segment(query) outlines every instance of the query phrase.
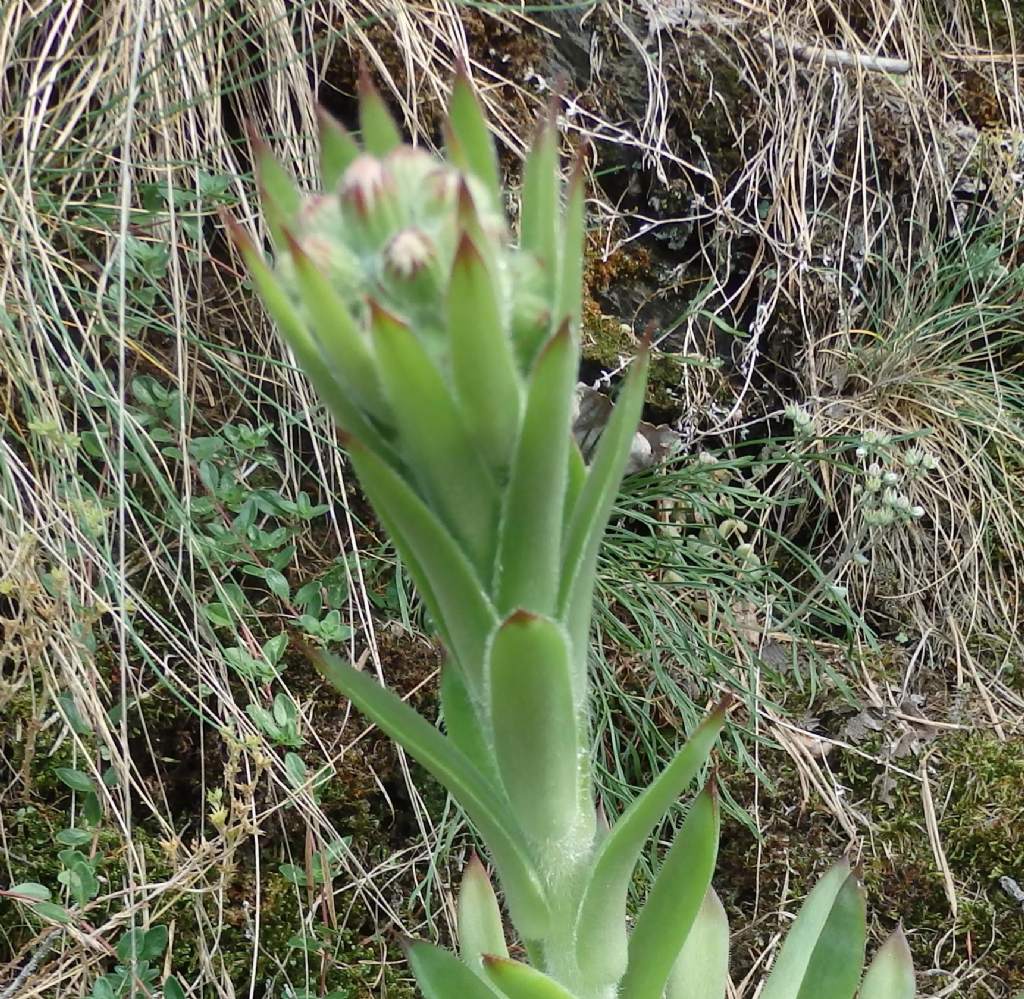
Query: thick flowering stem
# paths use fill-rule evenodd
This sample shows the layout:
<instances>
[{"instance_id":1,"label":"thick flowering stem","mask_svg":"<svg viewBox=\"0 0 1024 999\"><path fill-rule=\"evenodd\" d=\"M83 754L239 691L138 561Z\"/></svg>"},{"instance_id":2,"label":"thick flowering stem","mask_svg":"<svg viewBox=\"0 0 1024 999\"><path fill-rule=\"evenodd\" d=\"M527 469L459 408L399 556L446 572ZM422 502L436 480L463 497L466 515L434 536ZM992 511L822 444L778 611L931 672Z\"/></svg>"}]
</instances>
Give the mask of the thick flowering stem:
<instances>
[{"instance_id":1,"label":"thick flowering stem","mask_svg":"<svg viewBox=\"0 0 1024 999\"><path fill-rule=\"evenodd\" d=\"M710 883L718 842L718 803L713 777L693 802L630 928L630 890L646 843L706 767L731 705L719 704L622 815L610 826L595 803L588 653L597 558L642 410L649 351L646 340L635 358L589 468L571 437L571 414L579 357L585 215L583 159L577 158L568 186L562 186L554 109L542 122L524 168L519 243L508 236L499 166L487 124L465 71L454 82L444 160L403 144L400 131L364 70L360 80L360 142L326 115L320 115L324 194L303 195L260 141L252 139L268 226L276 243L273 269L233 219L226 223L281 334L336 419L360 484L410 574L449 653L440 686L444 734L371 676L326 653L310 653L317 667L354 705L422 764L459 802L487 845L513 932L532 963L519 962L506 942L501 903L481 860L467 866L458 906L460 956L423 942L406 941L408 961L427 999L722 999L728 988L728 922ZM848 865L838 865L815 888L795 923L762 993L763 999L851 999L859 981L865 936L863 894ZM880 951L862 985L862 999L913 999L913 974L904 939L898 935Z\"/></svg>"}]
</instances>

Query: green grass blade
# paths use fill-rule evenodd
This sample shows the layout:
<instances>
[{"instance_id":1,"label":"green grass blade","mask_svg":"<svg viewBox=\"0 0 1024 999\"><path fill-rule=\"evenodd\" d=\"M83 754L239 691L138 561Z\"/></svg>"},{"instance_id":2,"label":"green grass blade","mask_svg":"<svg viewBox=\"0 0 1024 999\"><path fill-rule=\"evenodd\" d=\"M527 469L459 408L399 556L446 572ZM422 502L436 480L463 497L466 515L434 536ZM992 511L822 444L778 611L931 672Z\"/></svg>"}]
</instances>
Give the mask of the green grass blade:
<instances>
[{"instance_id":1,"label":"green grass blade","mask_svg":"<svg viewBox=\"0 0 1024 999\"><path fill-rule=\"evenodd\" d=\"M763 991L760 999L797 999L815 946L826 924L837 897L850 876L850 868L848 862L844 860L832 867L818 882L805 901L789 931Z\"/></svg>"},{"instance_id":2,"label":"green grass blade","mask_svg":"<svg viewBox=\"0 0 1024 999\"><path fill-rule=\"evenodd\" d=\"M320 145L320 167L323 189L327 192L335 191L349 165L354 161L361 151L358 143L348 130L322 107L318 107L317 111Z\"/></svg>"},{"instance_id":3,"label":"green grass blade","mask_svg":"<svg viewBox=\"0 0 1024 999\"><path fill-rule=\"evenodd\" d=\"M664 999L725 999L728 985L729 948L729 929L727 916L720 900L714 890L709 888L703 903L670 974Z\"/></svg>"},{"instance_id":4,"label":"green grass blade","mask_svg":"<svg viewBox=\"0 0 1024 999\"><path fill-rule=\"evenodd\" d=\"M724 723L727 704L718 707L693 733L671 762L626 810L610 830L598 849L580 906L577 930L578 963L591 980L598 982L617 981L626 971L628 955L625 927L627 896L635 865L649 836L706 762Z\"/></svg>"},{"instance_id":5,"label":"green grass blade","mask_svg":"<svg viewBox=\"0 0 1024 999\"><path fill-rule=\"evenodd\" d=\"M798 993L798 999L853 999L860 979L864 956L866 929L865 900L864 893L855 875L851 874L840 889L816 944Z\"/></svg>"},{"instance_id":6,"label":"green grass blade","mask_svg":"<svg viewBox=\"0 0 1024 999\"><path fill-rule=\"evenodd\" d=\"M459 538L482 579L489 580L497 543L498 497L496 485L441 374L421 342L407 326L371 301L371 324L379 372L397 424L403 452L424 492L453 535Z\"/></svg>"},{"instance_id":7,"label":"green grass blade","mask_svg":"<svg viewBox=\"0 0 1024 999\"><path fill-rule=\"evenodd\" d=\"M898 929L885 942L875 955L864 978L859 994L859 999L914 999L916 986L911 953L902 929Z\"/></svg>"},{"instance_id":8,"label":"green grass blade","mask_svg":"<svg viewBox=\"0 0 1024 999\"><path fill-rule=\"evenodd\" d=\"M447 295L449 339L453 377L463 414L485 460L502 476L508 471L519 425L521 385L495 282L488 266L469 235L463 233L453 263Z\"/></svg>"},{"instance_id":9,"label":"green grass blade","mask_svg":"<svg viewBox=\"0 0 1024 999\"><path fill-rule=\"evenodd\" d=\"M452 953L436 946L422 941L406 941L404 945L410 966L425 999L496 999L493 990Z\"/></svg>"},{"instance_id":10,"label":"green grass blade","mask_svg":"<svg viewBox=\"0 0 1024 999\"><path fill-rule=\"evenodd\" d=\"M477 856L473 853L465 869L458 900L458 930L460 954L463 961L481 977L485 977L482 961L484 953L507 958L508 953L499 905L487 873Z\"/></svg>"},{"instance_id":11,"label":"green grass blade","mask_svg":"<svg viewBox=\"0 0 1024 999\"><path fill-rule=\"evenodd\" d=\"M472 763L432 725L390 690L365 673L322 651L310 649L309 654L318 670L368 718L393 740L402 746L446 788L465 810L486 841L501 875L511 915L518 929L526 935L541 936L547 928L548 911L543 892L533 867L524 850L522 832L514 816Z\"/></svg>"},{"instance_id":12,"label":"green grass blade","mask_svg":"<svg viewBox=\"0 0 1024 999\"><path fill-rule=\"evenodd\" d=\"M503 209L500 184L500 176L497 157L489 127L473 86L464 67L459 66L453 85L449 110L448 124L456 141L449 145L449 155L457 165L480 181L491 200L490 209L497 212Z\"/></svg>"},{"instance_id":13,"label":"green grass blade","mask_svg":"<svg viewBox=\"0 0 1024 999\"><path fill-rule=\"evenodd\" d=\"M501 614L520 607L541 614L553 614L558 593L561 537L570 458L572 393L577 369L577 352L567 324L545 346L534 365L529 387L525 413L506 495L497 562L497 605Z\"/></svg>"},{"instance_id":14,"label":"green grass blade","mask_svg":"<svg viewBox=\"0 0 1024 999\"><path fill-rule=\"evenodd\" d=\"M498 625L498 618L477 576L462 550L446 528L400 474L357 440L347 440L346 445L364 491L394 539L418 586L422 579L436 603L439 621L449 637L455 660L468 678L473 694L480 695L486 641Z\"/></svg>"},{"instance_id":15,"label":"green grass blade","mask_svg":"<svg viewBox=\"0 0 1024 999\"><path fill-rule=\"evenodd\" d=\"M623 999L661 999L673 967L696 919L710 885L718 850L719 828L719 808L712 784L696 798L679 830L639 914L629 940L627 971L620 984L620 993Z\"/></svg>"},{"instance_id":16,"label":"green grass blade","mask_svg":"<svg viewBox=\"0 0 1024 999\"><path fill-rule=\"evenodd\" d=\"M649 353L646 346L637 356L626 378L610 418L602 433L582 491L576 503L572 520L565 540L562 563L563 569L558 604L560 617L568 622L576 667L575 686L577 698L581 700L586 689L586 661L597 555L621 481L643 406Z\"/></svg>"},{"instance_id":17,"label":"green grass blade","mask_svg":"<svg viewBox=\"0 0 1024 999\"><path fill-rule=\"evenodd\" d=\"M484 968L491 981L507 999L577 999L557 982L538 970L520 962L501 957L488 955L484 959ZM454 995L449 999L457 999Z\"/></svg>"},{"instance_id":18,"label":"green grass blade","mask_svg":"<svg viewBox=\"0 0 1024 999\"><path fill-rule=\"evenodd\" d=\"M502 780L514 814L531 842L539 847L572 831L580 815L579 761L584 758L570 681L571 660L565 633L556 622L518 610L502 624L492 640L487 664L495 754Z\"/></svg>"}]
</instances>

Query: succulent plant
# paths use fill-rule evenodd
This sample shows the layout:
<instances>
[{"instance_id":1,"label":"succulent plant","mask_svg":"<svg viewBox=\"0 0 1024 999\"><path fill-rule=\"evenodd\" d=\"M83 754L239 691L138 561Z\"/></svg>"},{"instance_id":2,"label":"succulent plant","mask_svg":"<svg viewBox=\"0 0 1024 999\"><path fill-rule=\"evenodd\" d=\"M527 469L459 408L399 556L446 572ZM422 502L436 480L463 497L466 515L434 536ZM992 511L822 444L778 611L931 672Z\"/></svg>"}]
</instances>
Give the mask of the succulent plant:
<instances>
[{"instance_id":1,"label":"succulent plant","mask_svg":"<svg viewBox=\"0 0 1024 999\"><path fill-rule=\"evenodd\" d=\"M721 999L727 991L729 930L724 910L710 885L718 846L719 810L713 780L696 796L634 921L627 916L634 868L650 835L704 767L726 718L727 702L714 709L652 783L610 826L595 805L589 708L589 631L598 550L619 486L643 402L648 349L641 344L588 468L573 441L570 427L579 351L584 229L584 176L578 159L563 193L553 117L542 119L523 171L518 243L509 238L498 162L486 122L466 73L454 81L443 159L405 145L381 97L364 78L360 104L361 145L335 121L321 117L323 194L303 195L262 145L257 144L258 171L267 223L277 247L272 270L236 221L226 222L284 339L333 413L361 485L411 574L449 653L440 686L445 735L367 674L333 656L313 653L318 667L359 709L430 771L460 803L486 843L502 887L508 917L528 960L511 959L498 899L480 860L468 863L458 903L460 957L426 942L408 942L409 962L427 999ZM906 942L898 932L880 949L861 983L865 938L864 894L845 860L823 876L801 909L763 989L762 999L850 999L860 986L861 999L912 999L915 984Z\"/></svg>"}]
</instances>

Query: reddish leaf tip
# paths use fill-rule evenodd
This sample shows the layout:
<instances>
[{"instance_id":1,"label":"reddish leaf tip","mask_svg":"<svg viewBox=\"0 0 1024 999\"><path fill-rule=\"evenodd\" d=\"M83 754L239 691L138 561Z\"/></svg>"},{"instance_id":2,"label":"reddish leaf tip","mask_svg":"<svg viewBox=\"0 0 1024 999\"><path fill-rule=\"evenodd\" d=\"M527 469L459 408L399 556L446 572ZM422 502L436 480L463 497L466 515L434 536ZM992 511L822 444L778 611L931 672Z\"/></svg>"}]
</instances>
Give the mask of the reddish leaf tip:
<instances>
[{"instance_id":1,"label":"reddish leaf tip","mask_svg":"<svg viewBox=\"0 0 1024 999\"><path fill-rule=\"evenodd\" d=\"M248 118L244 118L242 124L250 145L257 154L261 154L269 152L270 147L257 129L253 121Z\"/></svg>"},{"instance_id":2,"label":"reddish leaf tip","mask_svg":"<svg viewBox=\"0 0 1024 999\"><path fill-rule=\"evenodd\" d=\"M308 255L292 232L286 227L282 227L281 231L288 248L289 252L295 260L300 266L304 266L310 263Z\"/></svg>"},{"instance_id":3,"label":"reddish leaf tip","mask_svg":"<svg viewBox=\"0 0 1024 999\"><path fill-rule=\"evenodd\" d=\"M344 448L349 451L363 451L364 447L360 439L348 431L341 428L337 428L338 439Z\"/></svg>"},{"instance_id":4,"label":"reddish leaf tip","mask_svg":"<svg viewBox=\"0 0 1024 999\"><path fill-rule=\"evenodd\" d=\"M380 93L371 75L369 67L365 57L360 57L357 86L360 98L375 98L380 99Z\"/></svg>"},{"instance_id":5,"label":"reddish leaf tip","mask_svg":"<svg viewBox=\"0 0 1024 999\"><path fill-rule=\"evenodd\" d=\"M477 221L476 205L466 177L460 174L458 179L457 200L457 217L460 224L473 223Z\"/></svg>"},{"instance_id":6,"label":"reddish leaf tip","mask_svg":"<svg viewBox=\"0 0 1024 999\"><path fill-rule=\"evenodd\" d=\"M315 113L317 121L321 131L330 130L348 135L350 134L348 129L329 111L322 104L318 103L315 106Z\"/></svg>"},{"instance_id":7,"label":"reddish leaf tip","mask_svg":"<svg viewBox=\"0 0 1024 999\"><path fill-rule=\"evenodd\" d=\"M482 258L471 236L466 230L461 230L454 259L454 264L463 266L481 261Z\"/></svg>"},{"instance_id":8,"label":"reddish leaf tip","mask_svg":"<svg viewBox=\"0 0 1024 999\"><path fill-rule=\"evenodd\" d=\"M656 326L654 321L650 320L646 325L640 339L640 355L649 353L653 346L654 334Z\"/></svg>"},{"instance_id":9,"label":"reddish leaf tip","mask_svg":"<svg viewBox=\"0 0 1024 999\"><path fill-rule=\"evenodd\" d=\"M481 955L482 961L485 966L489 968L498 968L504 966L510 965L514 963L511 959L491 954L486 953Z\"/></svg>"},{"instance_id":10,"label":"reddish leaf tip","mask_svg":"<svg viewBox=\"0 0 1024 999\"><path fill-rule=\"evenodd\" d=\"M537 357L536 363L557 347L563 344L567 339L571 338L572 332L572 324L570 318L566 317L562 321L556 330L544 343Z\"/></svg>"},{"instance_id":11,"label":"reddish leaf tip","mask_svg":"<svg viewBox=\"0 0 1024 999\"><path fill-rule=\"evenodd\" d=\"M232 243L244 254L253 254L257 253L255 244L246 230L230 211L221 205L218 209L218 215Z\"/></svg>"},{"instance_id":12,"label":"reddish leaf tip","mask_svg":"<svg viewBox=\"0 0 1024 999\"><path fill-rule=\"evenodd\" d=\"M382 305L374 297L368 297L367 302L370 313L371 328L375 333L396 328L407 329L406 324Z\"/></svg>"},{"instance_id":13,"label":"reddish leaf tip","mask_svg":"<svg viewBox=\"0 0 1024 999\"><path fill-rule=\"evenodd\" d=\"M420 942L417 939L399 932L399 933L394 934L398 944L408 957L410 950Z\"/></svg>"},{"instance_id":14,"label":"reddish leaf tip","mask_svg":"<svg viewBox=\"0 0 1024 999\"><path fill-rule=\"evenodd\" d=\"M510 625L524 625L530 623L538 619L538 615L525 609L520 608L510 614L503 623L503 626Z\"/></svg>"}]
</instances>

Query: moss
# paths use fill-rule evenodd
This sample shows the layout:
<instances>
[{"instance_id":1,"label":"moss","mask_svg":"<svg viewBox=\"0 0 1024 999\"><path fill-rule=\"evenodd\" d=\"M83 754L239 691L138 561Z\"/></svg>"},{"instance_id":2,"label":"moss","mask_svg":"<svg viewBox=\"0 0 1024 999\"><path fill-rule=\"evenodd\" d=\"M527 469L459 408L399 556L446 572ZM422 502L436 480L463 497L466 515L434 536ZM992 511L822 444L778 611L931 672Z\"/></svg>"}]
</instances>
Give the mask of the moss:
<instances>
[{"instance_id":1,"label":"moss","mask_svg":"<svg viewBox=\"0 0 1024 999\"><path fill-rule=\"evenodd\" d=\"M956 994L966 999L1016 996L1024 986L1024 912L998 883L1004 875L1024 883L1024 747L1018 740L1002 741L986 733L955 733L934 741L929 766L931 794L936 808L939 834L956 888L959 914L955 923L929 839L919 782L891 771L886 804L874 786L881 770L875 761L836 749L828 758L867 829L859 858L866 891L873 946L900 923L906 927L918 969L959 968L972 953L987 976L971 985L958 984ZM715 884L728 907L734 930L733 975L742 977L780 928L774 919L751 920L759 899L761 913L776 904L782 885L788 885L791 898L801 898L849 844L830 815L811 800L807 806L791 758L778 751L762 750L761 761L775 787L760 787L761 842L740 821L725 817ZM721 773L731 793L748 809L753 803L753 779L749 773L727 767ZM928 985L934 992L957 984L955 978L933 972ZM876 757L882 750L880 734L857 747ZM898 762L913 771L913 758Z\"/></svg>"},{"instance_id":2,"label":"moss","mask_svg":"<svg viewBox=\"0 0 1024 999\"><path fill-rule=\"evenodd\" d=\"M630 327L614 317L602 314L591 300L584 307L582 357L584 362L599 366L603 370L613 370L636 352L638 344ZM680 405L678 392L687 362L676 354L654 352L651 359L645 405L659 414L677 413Z\"/></svg>"},{"instance_id":3,"label":"moss","mask_svg":"<svg viewBox=\"0 0 1024 999\"><path fill-rule=\"evenodd\" d=\"M956 887L959 909L955 924L932 848L918 782L895 775L890 807L873 802L871 818L873 849L864 859L864 877L873 911L891 925L901 918L907 927L918 967L931 967L937 957L952 957L943 965L956 965L956 956L984 949L992 941L982 965L1004 983L1008 995L1024 987L1024 911L1000 886L999 879L1005 875L1019 879L1024 871L1024 807L1020 793L1024 783L1024 746L1012 740L1003 741L984 733L958 733L940 740L929 764L930 791L936 808L939 837ZM878 770L863 759L850 764L850 775L854 788L867 795ZM969 996L993 995L979 985L977 992L962 993Z\"/></svg>"}]
</instances>

